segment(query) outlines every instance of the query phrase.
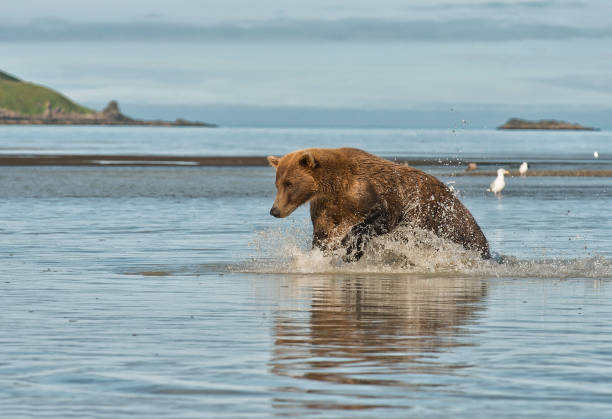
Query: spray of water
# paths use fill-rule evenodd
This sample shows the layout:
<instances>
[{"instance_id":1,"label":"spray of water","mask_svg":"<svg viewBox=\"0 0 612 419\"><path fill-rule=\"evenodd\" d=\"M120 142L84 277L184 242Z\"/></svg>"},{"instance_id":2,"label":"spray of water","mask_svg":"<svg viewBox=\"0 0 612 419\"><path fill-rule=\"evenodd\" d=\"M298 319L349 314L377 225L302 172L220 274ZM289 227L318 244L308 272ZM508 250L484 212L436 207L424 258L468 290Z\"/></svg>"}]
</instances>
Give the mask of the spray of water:
<instances>
[{"instance_id":1,"label":"spray of water","mask_svg":"<svg viewBox=\"0 0 612 419\"><path fill-rule=\"evenodd\" d=\"M249 261L239 266L234 266L232 270L244 272L296 274L314 273L319 274L331 273L392 274L433 274L443 276L456 275L480 277L555 278L612 278L612 260L601 256L593 256L574 259L560 258L538 259L521 259L506 255L496 255L490 260L482 260L478 252L464 249L461 245L441 238L431 232L406 226L399 227L391 233L375 238L370 242L365 254L358 262L346 263L341 259L345 252L341 249L333 252L323 252L317 249L311 249L311 239L309 229L293 226L285 229L271 229L259 232L251 242L252 254Z\"/></svg>"}]
</instances>

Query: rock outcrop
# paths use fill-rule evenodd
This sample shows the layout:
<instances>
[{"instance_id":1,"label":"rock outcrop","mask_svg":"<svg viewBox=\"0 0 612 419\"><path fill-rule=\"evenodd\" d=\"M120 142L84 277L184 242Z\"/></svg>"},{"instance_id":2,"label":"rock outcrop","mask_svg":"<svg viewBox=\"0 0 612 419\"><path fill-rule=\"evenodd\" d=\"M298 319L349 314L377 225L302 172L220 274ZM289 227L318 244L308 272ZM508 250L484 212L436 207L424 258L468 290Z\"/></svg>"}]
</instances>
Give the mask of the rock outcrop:
<instances>
[{"instance_id":1,"label":"rock outcrop","mask_svg":"<svg viewBox=\"0 0 612 419\"><path fill-rule=\"evenodd\" d=\"M533 121L516 118L511 118L504 124L498 127L497 129L513 130L575 130L596 131L596 128L586 127L576 123L571 123L552 119Z\"/></svg>"}]
</instances>

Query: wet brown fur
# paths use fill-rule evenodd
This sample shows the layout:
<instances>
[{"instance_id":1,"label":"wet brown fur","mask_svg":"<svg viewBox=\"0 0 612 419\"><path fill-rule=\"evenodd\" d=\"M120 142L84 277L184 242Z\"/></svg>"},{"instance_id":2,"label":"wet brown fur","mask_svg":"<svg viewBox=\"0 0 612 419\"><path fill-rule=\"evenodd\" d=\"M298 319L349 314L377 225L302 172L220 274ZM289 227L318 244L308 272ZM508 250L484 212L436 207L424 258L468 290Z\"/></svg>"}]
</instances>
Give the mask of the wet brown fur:
<instances>
[{"instance_id":1,"label":"wet brown fur","mask_svg":"<svg viewBox=\"0 0 612 419\"><path fill-rule=\"evenodd\" d=\"M267 158L276 171L277 195L272 208L279 211L278 216L282 218L287 216L303 203L310 202L310 211L313 228L313 245L321 247L336 247L353 226L364 221L376 206L382 204L388 209L388 232L402 222L431 231L437 235L461 244L468 249L476 249L486 258L490 257L487 240L475 220L467 209L444 184L434 177L409 166L388 161L358 149L350 148L329 149L311 148L290 153L281 158L271 156Z\"/></svg>"}]
</instances>

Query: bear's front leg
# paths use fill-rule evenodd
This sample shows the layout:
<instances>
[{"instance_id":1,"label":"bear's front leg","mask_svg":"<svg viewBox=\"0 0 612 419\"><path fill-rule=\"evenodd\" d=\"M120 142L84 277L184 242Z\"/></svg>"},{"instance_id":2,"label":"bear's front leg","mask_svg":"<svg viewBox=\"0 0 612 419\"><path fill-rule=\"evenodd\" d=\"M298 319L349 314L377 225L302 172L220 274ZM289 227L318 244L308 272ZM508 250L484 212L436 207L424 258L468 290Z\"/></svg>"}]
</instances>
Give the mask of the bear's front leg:
<instances>
[{"instance_id":1,"label":"bear's front leg","mask_svg":"<svg viewBox=\"0 0 612 419\"><path fill-rule=\"evenodd\" d=\"M359 260L363 255L366 247L371 238L389 232L391 228L391 214L385 201L384 202L375 206L363 222L354 225L346 236L342 239L341 243L346 249L346 255L342 258L346 262L351 262Z\"/></svg>"}]
</instances>

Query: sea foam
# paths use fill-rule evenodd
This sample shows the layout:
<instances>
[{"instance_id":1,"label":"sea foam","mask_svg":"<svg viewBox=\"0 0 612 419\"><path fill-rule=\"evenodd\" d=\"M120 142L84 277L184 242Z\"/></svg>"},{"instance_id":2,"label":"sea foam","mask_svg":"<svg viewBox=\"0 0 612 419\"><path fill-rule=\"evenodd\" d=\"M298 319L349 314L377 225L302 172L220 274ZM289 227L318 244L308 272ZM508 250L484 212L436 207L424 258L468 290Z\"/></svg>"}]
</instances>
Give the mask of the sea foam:
<instances>
[{"instance_id":1,"label":"sea foam","mask_svg":"<svg viewBox=\"0 0 612 419\"><path fill-rule=\"evenodd\" d=\"M234 271L275 274L403 274L449 276L494 277L541 278L612 278L612 260L598 255L591 255L580 258L544 258L524 259L509 255L503 255L493 252L493 259L483 260L478 252L464 249L461 245L441 238L431 232L406 226L399 227L391 233L371 239L363 257L358 262L346 263L341 259L345 252L343 248L332 252L324 252L318 249L311 249L311 234L308 229L293 226L285 229L276 228L259 231L251 242L252 254L248 261L239 265L230 267Z\"/></svg>"}]
</instances>

